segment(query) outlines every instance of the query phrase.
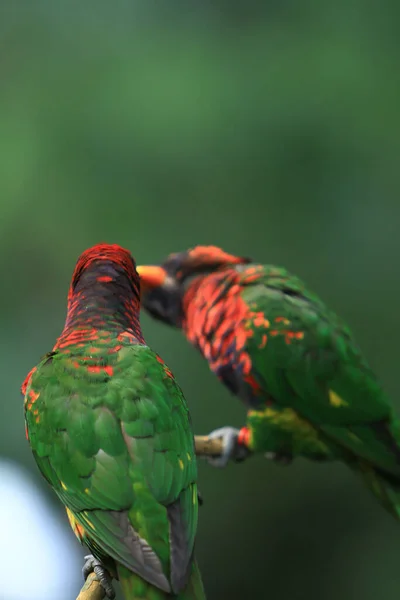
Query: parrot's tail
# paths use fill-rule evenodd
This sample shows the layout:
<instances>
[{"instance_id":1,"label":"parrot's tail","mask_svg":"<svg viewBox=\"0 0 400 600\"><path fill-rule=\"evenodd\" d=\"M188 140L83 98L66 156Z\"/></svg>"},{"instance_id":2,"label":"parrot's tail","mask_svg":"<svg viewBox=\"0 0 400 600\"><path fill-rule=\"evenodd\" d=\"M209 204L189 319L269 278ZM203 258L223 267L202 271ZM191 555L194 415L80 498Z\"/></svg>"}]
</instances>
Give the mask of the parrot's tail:
<instances>
[{"instance_id":1,"label":"parrot's tail","mask_svg":"<svg viewBox=\"0 0 400 600\"><path fill-rule=\"evenodd\" d=\"M361 461L357 463L357 466L353 465L354 470L363 478L364 482L382 504L396 519L400 520L400 479L376 468L369 463Z\"/></svg>"},{"instance_id":2,"label":"parrot's tail","mask_svg":"<svg viewBox=\"0 0 400 600\"><path fill-rule=\"evenodd\" d=\"M194 559L192 566L192 571L187 585L185 589L177 595L172 594L168 594L150 584L134 573L121 565L118 565L118 575L125 600L206 600L200 571Z\"/></svg>"}]
</instances>

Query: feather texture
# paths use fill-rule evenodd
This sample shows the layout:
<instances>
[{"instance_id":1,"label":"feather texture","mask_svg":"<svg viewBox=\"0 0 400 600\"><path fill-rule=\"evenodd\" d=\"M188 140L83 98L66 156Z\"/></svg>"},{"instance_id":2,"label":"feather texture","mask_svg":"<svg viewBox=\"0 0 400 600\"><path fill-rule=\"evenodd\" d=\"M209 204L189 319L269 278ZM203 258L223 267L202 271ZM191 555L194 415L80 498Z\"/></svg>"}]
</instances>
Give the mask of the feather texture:
<instances>
[{"instance_id":1,"label":"feather texture","mask_svg":"<svg viewBox=\"0 0 400 600\"><path fill-rule=\"evenodd\" d=\"M195 570L196 594L188 595L186 589L192 576L194 543L198 516L197 475L193 437L188 409L181 390L161 358L145 345L138 318L139 296L138 277L130 254L122 249L102 245L84 254L78 262L71 285L66 325L53 350L31 371L23 385L27 434L35 460L43 474L67 509L68 517L76 535L115 576L119 575L127 600L136 597L157 599L173 597L204 599L200 575ZM136 590L142 590L143 595L133 595Z\"/></svg>"},{"instance_id":2,"label":"feather texture","mask_svg":"<svg viewBox=\"0 0 400 600\"><path fill-rule=\"evenodd\" d=\"M243 401L247 407L246 442L252 451L296 456L300 455L317 460L343 460L362 477L387 508L397 516L400 510L400 437L398 424L385 392L363 356L348 327L299 278L276 266L256 264L230 255L215 247L198 247L167 259L163 264L166 283L146 291L143 300L144 307L154 314L156 301L164 310L157 316L168 322L168 315L180 315L173 324L182 328L189 342L199 349L213 371L231 391ZM146 283L146 267L139 267L142 280ZM181 306L168 309L168 303L177 302L177 297Z\"/></svg>"}]
</instances>

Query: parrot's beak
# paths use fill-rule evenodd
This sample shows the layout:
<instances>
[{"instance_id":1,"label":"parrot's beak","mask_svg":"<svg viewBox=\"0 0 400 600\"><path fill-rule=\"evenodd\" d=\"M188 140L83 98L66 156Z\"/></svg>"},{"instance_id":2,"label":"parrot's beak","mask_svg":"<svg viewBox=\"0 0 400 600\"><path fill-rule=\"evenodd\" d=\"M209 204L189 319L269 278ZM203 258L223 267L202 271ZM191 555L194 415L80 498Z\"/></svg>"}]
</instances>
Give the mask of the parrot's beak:
<instances>
[{"instance_id":1,"label":"parrot's beak","mask_svg":"<svg viewBox=\"0 0 400 600\"><path fill-rule=\"evenodd\" d=\"M165 281L167 276L166 271L162 267L158 266L137 266L136 269L140 277L141 289L143 293L150 291L163 285Z\"/></svg>"}]
</instances>

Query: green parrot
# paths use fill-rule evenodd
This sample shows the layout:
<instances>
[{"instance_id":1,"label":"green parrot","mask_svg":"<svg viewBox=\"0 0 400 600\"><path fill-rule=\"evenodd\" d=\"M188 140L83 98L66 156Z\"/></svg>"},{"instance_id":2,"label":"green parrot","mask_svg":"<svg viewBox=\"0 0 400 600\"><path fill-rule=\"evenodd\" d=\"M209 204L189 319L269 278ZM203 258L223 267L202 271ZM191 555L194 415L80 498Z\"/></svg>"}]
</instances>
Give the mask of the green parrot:
<instances>
[{"instance_id":1,"label":"green parrot","mask_svg":"<svg viewBox=\"0 0 400 600\"><path fill-rule=\"evenodd\" d=\"M40 471L65 506L70 523L77 537L90 551L83 570L84 576L94 570L109 599L115 596L110 577L119 579L125 599L161 600L171 598L178 600L204 600L205 596L200 573L194 557L194 547L198 516L197 471L191 422L185 399L171 372L159 356L145 344L139 321L140 282L131 253L117 245L100 244L85 251L78 259L69 289L67 315L64 328L53 349L30 372L22 385L27 438Z\"/></svg>"},{"instance_id":2,"label":"green parrot","mask_svg":"<svg viewBox=\"0 0 400 600\"><path fill-rule=\"evenodd\" d=\"M187 251L170 255L161 266L151 265L138 267L142 290L142 305L153 317L183 330L189 342L199 349L208 362L211 369L230 390L243 401L247 409L247 424L239 430L226 426L211 432L210 438L222 438L223 450L221 457L209 460L214 466L224 467L230 459L241 460L252 452L264 452L269 457L286 464L297 455L320 461L337 459L343 461L361 476L383 504L396 518L400 518L400 428L387 397L359 349L347 326L298 278L282 268L254 263L250 260L229 254L215 246L198 246Z\"/></svg>"}]
</instances>

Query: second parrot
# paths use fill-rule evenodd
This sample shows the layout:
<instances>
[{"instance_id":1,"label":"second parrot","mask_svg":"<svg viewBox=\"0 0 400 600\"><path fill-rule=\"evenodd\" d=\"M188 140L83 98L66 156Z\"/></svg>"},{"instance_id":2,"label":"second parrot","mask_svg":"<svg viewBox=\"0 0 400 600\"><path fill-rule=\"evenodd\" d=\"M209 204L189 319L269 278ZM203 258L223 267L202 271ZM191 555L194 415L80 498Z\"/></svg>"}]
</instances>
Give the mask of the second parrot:
<instances>
[{"instance_id":1,"label":"second parrot","mask_svg":"<svg viewBox=\"0 0 400 600\"><path fill-rule=\"evenodd\" d=\"M255 263L248 259L233 255L213 246L198 246L184 252L172 254L159 266L138 266L142 288L142 305L153 317L183 330L189 342L199 349L213 371L228 388L244 402L247 408L247 423L239 430L228 426L215 430L210 436L223 438L222 456L210 461L216 466L225 466L229 459L240 459L250 452L263 452L278 461L289 462L298 455L315 460L342 460L357 472L382 503L396 518L400 518L400 435L398 423L385 393L361 352L347 326L297 277L280 267Z\"/></svg>"}]
</instances>

